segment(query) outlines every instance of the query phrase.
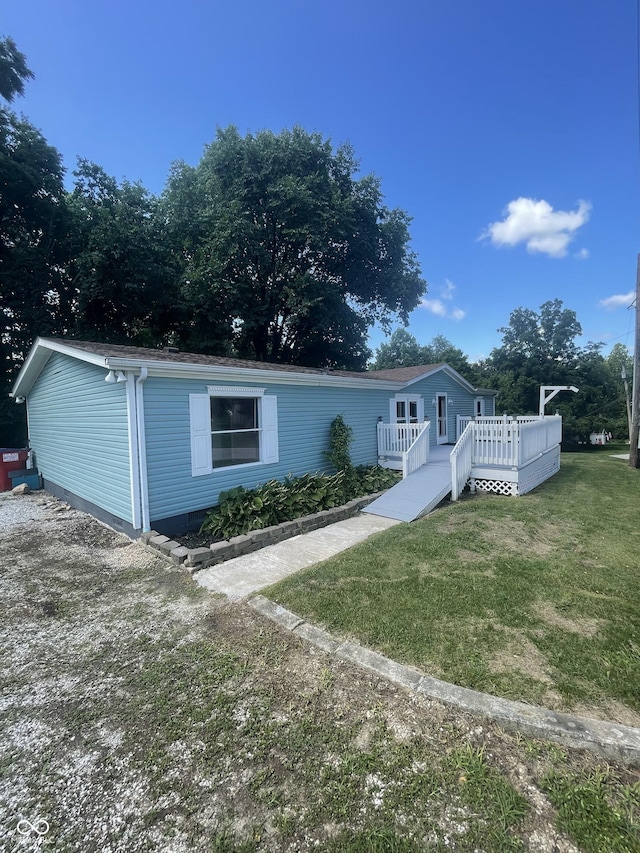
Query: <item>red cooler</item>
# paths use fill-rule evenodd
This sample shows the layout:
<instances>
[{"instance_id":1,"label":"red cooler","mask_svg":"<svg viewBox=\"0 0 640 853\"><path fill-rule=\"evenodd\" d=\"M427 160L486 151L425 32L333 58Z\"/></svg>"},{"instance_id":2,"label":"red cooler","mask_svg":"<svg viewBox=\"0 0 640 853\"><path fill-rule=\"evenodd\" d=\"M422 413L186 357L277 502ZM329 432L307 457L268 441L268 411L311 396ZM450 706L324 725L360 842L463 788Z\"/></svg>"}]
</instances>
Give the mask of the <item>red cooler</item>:
<instances>
[{"instance_id":1,"label":"red cooler","mask_svg":"<svg viewBox=\"0 0 640 853\"><path fill-rule=\"evenodd\" d=\"M28 449L6 448L0 448L0 492L11 490L13 486L8 472L19 469L24 469L28 455Z\"/></svg>"}]
</instances>

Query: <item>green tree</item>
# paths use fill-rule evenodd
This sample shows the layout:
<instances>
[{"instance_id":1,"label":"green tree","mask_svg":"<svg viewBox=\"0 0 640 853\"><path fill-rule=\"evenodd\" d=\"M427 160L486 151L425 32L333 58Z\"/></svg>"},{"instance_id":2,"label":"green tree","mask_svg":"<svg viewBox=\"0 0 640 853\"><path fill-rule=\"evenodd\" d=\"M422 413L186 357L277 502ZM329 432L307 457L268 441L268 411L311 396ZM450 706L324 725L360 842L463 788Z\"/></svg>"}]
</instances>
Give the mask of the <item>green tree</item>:
<instances>
[{"instance_id":1,"label":"green tree","mask_svg":"<svg viewBox=\"0 0 640 853\"><path fill-rule=\"evenodd\" d=\"M28 68L26 58L18 49L13 39L9 37L2 37L0 41L0 95L10 104L16 96L24 96L24 84L26 80L35 78L33 72Z\"/></svg>"},{"instance_id":2,"label":"green tree","mask_svg":"<svg viewBox=\"0 0 640 853\"><path fill-rule=\"evenodd\" d=\"M563 307L562 300L556 299L543 303L538 312L525 308L517 308L511 313L508 326L499 329L503 336L502 346L493 350L486 364L486 380L498 390L497 410L520 414L537 413L539 401L539 385L575 384L576 373L580 352L575 340L581 334L582 330L574 311Z\"/></svg>"},{"instance_id":3,"label":"green tree","mask_svg":"<svg viewBox=\"0 0 640 853\"><path fill-rule=\"evenodd\" d=\"M382 343L376 351L375 359L371 369L378 370L426 364L430 363L426 357L425 348L420 346L416 338L404 328L397 328L387 341Z\"/></svg>"},{"instance_id":4,"label":"green tree","mask_svg":"<svg viewBox=\"0 0 640 853\"><path fill-rule=\"evenodd\" d=\"M627 410L627 400L622 376L623 368L626 374L630 400L633 383L633 358L627 347L621 343L616 343L607 357L606 362L610 377L611 394L617 404L617 417L610 428L617 438L629 438L629 428Z\"/></svg>"},{"instance_id":5,"label":"green tree","mask_svg":"<svg viewBox=\"0 0 640 853\"><path fill-rule=\"evenodd\" d=\"M377 370L408 366L447 363L471 383L476 384L479 378L478 370L469 363L468 359L461 349L457 348L443 335L436 335L430 343L422 346L418 343L416 338L404 328L398 328L390 337L388 341L380 345L376 353L376 358L370 367Z\"/></svg>"},{"instance_id":6,"label":"green tree","mask_svg":"<svg viewBox=\"0 0 640 853\"><path fill-rule=\"evenodd\" d=\"M64 332L68 322L70 298L63 272L64 260L62 246L67 223L64 202L63 169L59 152L49 144L35 127L6 107L0 107L0 314L2 324L0 335L0 445L21 445L27 440L24 410L7 397L15 376L35 336ZM32 75L12 39L0 40L0 93L9 101L23 92L23 82Z\"/></svg>"},{"instance_id":7,"label":"green tree","mask_svg":"<svg viewBox=\"0 0 640 853\"><path fill-rule=\"evenodd\" d=\"M477 384L479 377L477 369L470 363L467 357L461 349L454 346L444 335L437 335L424 348L424 354L427 359L425 363L447 363L466 379L473 384Z\"/></svg>"},{"instance_id":8,"label":"green tree","mask_svg":"<svg viewBox=\"0 0 640 853\"><path fill-rule=\"evenodd\" d=\"M574 310L563 308L562 300L556 299L543 303L538 312L525 308L517 308L511 313L508 326L499 329L503 336L503 346L492 353L492 358L524 364L532 372L543 366L547 369L550 363L554 362L561 368L574 367L579 350L574 339L583 332Z\"/></svg>"},{"instance_id":9,"label":"green tree","mask_svg":"<svg viewBox=\"0 0 640 853\"><path fill-rule=\"evenodd\" d=\"M581 348L575 341L582 331L574 311L563 307L561 300L556 299L543 304L538 312L520 307L511 313L509 325L499 330L503 333L503 345L493 350L485 366L485 381L498 389L497 411L515 414L532 414L538 412L540 385L573 385L579 388L578 394L562 394L553 399L552 410L562 414L565 440L586 441L590 432L610 431L617 436L626 435L626 418L620 373L621 362L626 362L625 347L616 346L607 360L601 355L602 344L591 342Z\"/></svg>"},{"instance_id":10,"label":"green tree","mask_svg":"<svg viewBox=\"0 0 640 853\"><path fill-rule=\"evenodd\" d=\"M68 274L73 284L75 299L73 334L78 337L151 346L169 342L172 333L182 320L177 289L177 272L173 267L162 222L157 213L157 200L138 183L124 181L120 184L99 166L80 157L76 171L74 191L66 197L70 220L68 254Z\"/></svg>"},{"instance_id":11,"label":"green tree","mask_svg":"<svg viewBox=\"0 0 640 853\"><path fill-rule=\"evenodd\" d=\"M329 141L298 127L277 135L267 131L243 137L232 127L219 131L196 168L180 164L173 169L162 201L176 256L182 262L182 293L192 322L181 332L189 347L215 352L231 351L243 357L320 366L363 367L367 359L366 332L376 320L386 328L395 317L405 321L426 288L415 256L409 249L409 217L402 211L384 207L379 180L373 176L355 177L358 166L350 146L343 145L334 152Z\"/></svg>"}]
</instances>

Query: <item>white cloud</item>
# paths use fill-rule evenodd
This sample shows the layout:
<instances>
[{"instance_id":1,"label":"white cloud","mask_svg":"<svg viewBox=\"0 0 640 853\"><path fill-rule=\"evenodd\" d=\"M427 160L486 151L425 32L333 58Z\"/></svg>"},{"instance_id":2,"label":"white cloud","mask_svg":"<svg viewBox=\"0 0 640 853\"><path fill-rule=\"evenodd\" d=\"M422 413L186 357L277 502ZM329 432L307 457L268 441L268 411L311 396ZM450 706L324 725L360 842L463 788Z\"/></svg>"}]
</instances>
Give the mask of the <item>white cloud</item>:
<instances>
[{"instance_id":1,"label":"white cloud","mask_svg":"<svg viewBox=\"0 0 640 853\"><path fill-rule=\"evenodd\" d=\"M443 302L439 299L430 299L422 298L420 305L432 313L437 316L443 317L447 317L447 309Z\"/></svg>"},{"instance_id":2,"label":"white cloud","mask_svg":"<svg viewBox=\"0 0 640 853\"><path fill-rule=\"evenodd\" d=\"M634 291L630 291L625 294L619 294L613 295L602 300L598 304L608 310L614 310L618 308L630 306L634 299L635 294Z\"/></svg>"},{"instance_id":3,"label":"white cloud","mask_svg":"<svg viewBox=\"0 0 640 853\"><path fill-rule=\"evenodd\" d=\"M588 249L584 248L583 248L576 253L575 252L575 257L581 259L588 259L590 254Z\"/></svg>"},{"instance_id":4,"label":"white cloud","mask_svg":"<svg viewBox=\"0 0 640 853\"><path fill-rule=\"evenodd\" d=\"M547 201L521 197L510 202L504 211L505 217L502 221L491 223L481 235L481 239L489 239L494 246L514 246L520 243L525 243L529 253L542 253L554 257L566 257L568 244L574 239L576 231L589 220L591 205L585 201L579 201L576 211L555 211Z\"/></svg>"},{"instance_id":5,"label":"white cloud","mask_svg":"<svg viewBox=\"0 0 640 853\"><path fill-rule=\"evenodd\" d=\"M437 289L439 298L428 299L424 298L420 301L420 306L439 317L456 321L462 320L466 315L465 311L454 306L448 306L444 303L453 301L456 285L450 280L445 278L445 283Z\"/></svg>"},{"instance_id":6,"label":"white cloud","mask_svg":"<svg viewBox=\"0 0 640 853\"><path fill-rule=\"evenodd\" d=\"M445 283L440 289L440 294L443 299L448 300L452 300L456 287L454 283L450 279L445 279Z\"/></svg>"}]
</instances>

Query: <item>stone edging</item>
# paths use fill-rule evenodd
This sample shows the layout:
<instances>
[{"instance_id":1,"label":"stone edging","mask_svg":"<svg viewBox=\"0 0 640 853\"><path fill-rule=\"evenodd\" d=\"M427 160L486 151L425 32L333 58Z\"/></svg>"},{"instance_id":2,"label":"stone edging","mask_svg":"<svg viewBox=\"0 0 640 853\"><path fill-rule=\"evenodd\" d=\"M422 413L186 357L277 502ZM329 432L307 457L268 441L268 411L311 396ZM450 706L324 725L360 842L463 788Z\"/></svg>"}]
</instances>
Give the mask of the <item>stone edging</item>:
<instances>
[{"instance_id":1,"label":"stone edging","mask_svg":"<svg viewBox=\"0 0 640 853\"><path fill-rule=\"evenodd\" d=\"M383 493L380 492L354 499L339 507L325 510L290 521L211 544L208 548L204 547L190 549L176 541L153 530L141 535L139 542L178 565L182 565L192 573L279 542L329 525L353 516Z\"/></svg>"},{"instance_id":2,"label":"stone edging","mask_svg":"<svg viewBox=\"0 0 640 853\"><path fill-rule=\"evenodd\" d=\"M391 682L423 696L438 700L466 711L492 719L504 728L580 749L588 749L616 761L633 765L640 765L640 729L604 721L574 716L519 702L504 699L448 683L427 675L415 668L400 664L378 653L352 642L336 638L260 594L246 601L256 611L326 652L366 669Z\"/></svg>"}]
</instances>

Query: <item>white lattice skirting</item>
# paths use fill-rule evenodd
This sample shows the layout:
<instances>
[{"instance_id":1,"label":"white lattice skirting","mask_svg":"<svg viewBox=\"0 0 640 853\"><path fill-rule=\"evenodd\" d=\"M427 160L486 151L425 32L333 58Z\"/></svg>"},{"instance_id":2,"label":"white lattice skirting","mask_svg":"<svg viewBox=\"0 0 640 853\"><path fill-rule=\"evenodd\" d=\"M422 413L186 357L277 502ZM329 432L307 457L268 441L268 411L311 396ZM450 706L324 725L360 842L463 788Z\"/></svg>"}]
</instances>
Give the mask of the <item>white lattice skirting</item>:
<instances>
[{"instance_id":1,"label":"white lattice skirting","mask_svg":"<svg viewBox=\"0 0 640 853\"><path fill-rule=\"evenodd\" d=\"M518 496L518 483L491 479L476 479L470 481L471 490L486 492L496 494L511 496Z\"/></svg>"}]
</instances>

